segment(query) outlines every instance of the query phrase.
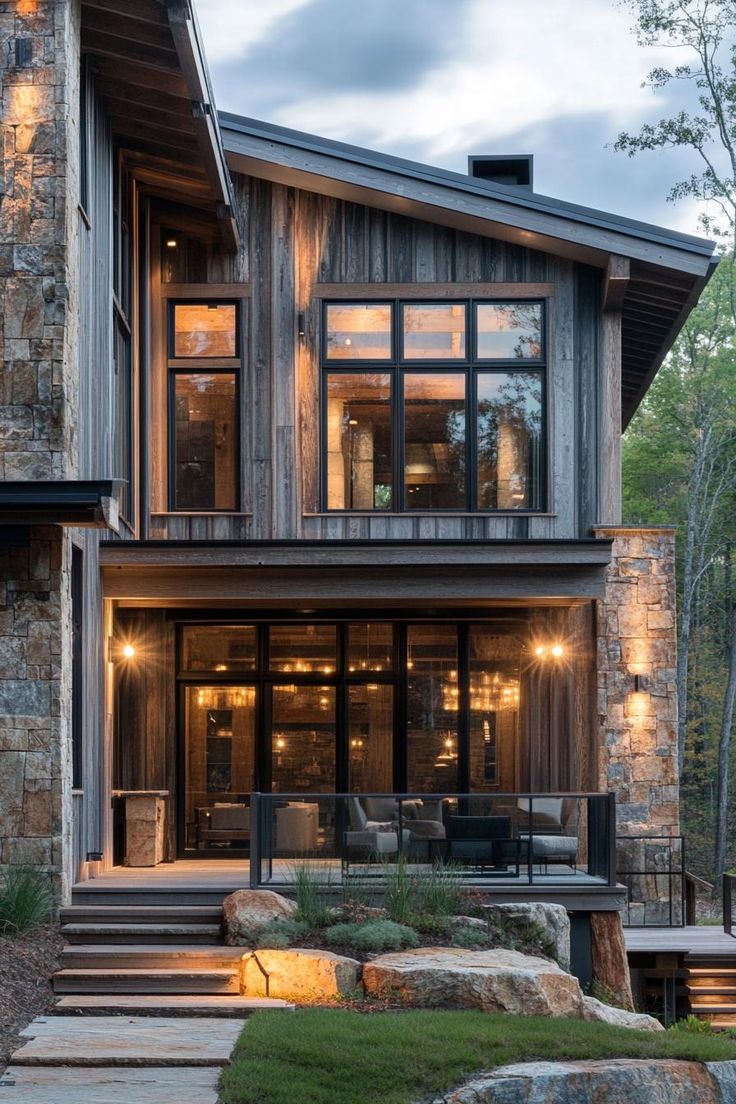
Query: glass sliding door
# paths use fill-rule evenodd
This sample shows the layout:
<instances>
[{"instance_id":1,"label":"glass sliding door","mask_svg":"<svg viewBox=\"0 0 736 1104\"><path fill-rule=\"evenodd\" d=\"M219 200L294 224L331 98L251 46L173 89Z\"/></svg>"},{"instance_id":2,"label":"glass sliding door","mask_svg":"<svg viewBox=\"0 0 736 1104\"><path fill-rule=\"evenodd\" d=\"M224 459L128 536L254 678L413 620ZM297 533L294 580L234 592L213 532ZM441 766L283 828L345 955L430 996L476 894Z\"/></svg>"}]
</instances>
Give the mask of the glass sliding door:
<instances>
[{"instance_id":1,"label":"glass sliding door","mask_svg":"<svg viewBox=\"0 0 736 1104\"><path fill-rule=\"evenodd\" d=\"M184 833L185 849L199 851L214 850L219 852L247 849L250 833L249 796L254 787L256 692L255 686L189 685L184 688Z\"/></svg>"},{"instance_id":2,"label":"glass sliding door","mask_svg":"<svg viewBox=\"0 0 736 1104\"><path fill-rule=\"evenodd\" d=\"M520 768L518 750L519 722L520 674L522 647L518 634L491 626L473 625L469 631L469 708L470 792L509 792L521 787Z\"/></svg>"},{"instance_id":3,"label":"glass sliding door","mask_svg":"<svg viewBox=\"0 0 736 1104\"><path fill-rule=\"evenodd\" d=\"M348 686L348 720L347 729L348 745L349 791L354 792L391 792L393 788L393 744L394 688L392 684L362 683Z\"/></svg>"},{"instance_id":4,"label":"glass sliding door","mask_svg":"<svg viewBox=\"0 0 736 1104\"><path fill-rule=\"evenodd\" d=\"M407 626L407 792L455 792L458 787L458 716L460 692L458 681L458 632L455 624L423 624Z\"/></svg>"},{"instance_id":5,"label":"glass sliding door","mask_svg":"<svg viewBox=\"0 0 736 1104\"><path fill-rule=\"evenodd\" d=\"M336 775L335 764L335 706L336 698L334 686L322 685L275 684L272 688L271 725L271 792L289 794L331 792L335 790Z\"/></svg>"}]
</instances>

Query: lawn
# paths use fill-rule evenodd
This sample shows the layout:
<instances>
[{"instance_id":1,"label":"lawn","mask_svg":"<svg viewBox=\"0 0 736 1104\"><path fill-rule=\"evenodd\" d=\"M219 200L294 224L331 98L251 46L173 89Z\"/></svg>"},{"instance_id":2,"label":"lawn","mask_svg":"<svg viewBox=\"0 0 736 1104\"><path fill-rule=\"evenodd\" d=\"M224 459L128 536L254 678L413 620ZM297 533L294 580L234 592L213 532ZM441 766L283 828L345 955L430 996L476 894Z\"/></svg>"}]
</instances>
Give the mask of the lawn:
<instances>
[{"instance_id":1,"label":"lawn","mask_svg":"<svg viewBox=\"0 0 736 1104\"><path fill-rule=\"evenodd\" d=\"M675 1058L708 1061L736 1059L736 1040L680 1030L652 1034L581 1021L468 1012L426 1011L361 1013L341 1010L307 1009L293 1013L267 1012L257 1014L246 1025L229 1066L223 1073L221 1093L224 1104L367 1104L409 1104L451 1088L473 1073L514 1062L534 1059Z\"/></svg>"}]
</instances>

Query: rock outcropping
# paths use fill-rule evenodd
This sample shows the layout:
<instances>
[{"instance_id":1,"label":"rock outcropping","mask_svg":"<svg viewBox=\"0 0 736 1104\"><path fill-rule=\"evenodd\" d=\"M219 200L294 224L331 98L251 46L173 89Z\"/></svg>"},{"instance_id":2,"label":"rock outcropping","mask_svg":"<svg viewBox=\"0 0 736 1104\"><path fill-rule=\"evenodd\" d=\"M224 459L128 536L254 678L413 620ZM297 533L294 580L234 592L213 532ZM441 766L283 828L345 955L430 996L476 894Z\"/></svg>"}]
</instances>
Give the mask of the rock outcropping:
<instances>
[{"instance_id":1,"label":"rock outcropping","mask_svg":"<svg viewBox=\"0 0 736 1104\"><path fill-rule=\"evenodd\" d=\"M267 925L280 920L293 918L296 911L296 903L272 891L241 889L226 897L223 903L223 919L225 944L232 946L253 946L260 930Z\"/></svg>"},{"instance_id":2,"label":"rock outcropping","mask_svg":"<svg viewBox=\"0 0 736 1104\"><path fill-rule=\"evenodd\" d=\"M569 969L571 953L570 947L571 937L571 928L569 916L564 905L544 902L495 903L486 907L487 920L492 924L511 925L516 927L521 937L528 935L530 929L538 929L548 941L554 952L554 959L565 969Z\"/></svg>"},{"instance_id":3,"label":"rock outcropping","mask_svg":"<svg viewBox=\"0 0 736 1104\"><path fill-rule=\"evenodd\" d=\"M258 950L244 957L241 970L241 992L244 996L279 998L295 1001L312 1002L353 995L359 987L361 966L358 961L324 950L294 948L281 950Z\"/></svg>"}]
</instances>

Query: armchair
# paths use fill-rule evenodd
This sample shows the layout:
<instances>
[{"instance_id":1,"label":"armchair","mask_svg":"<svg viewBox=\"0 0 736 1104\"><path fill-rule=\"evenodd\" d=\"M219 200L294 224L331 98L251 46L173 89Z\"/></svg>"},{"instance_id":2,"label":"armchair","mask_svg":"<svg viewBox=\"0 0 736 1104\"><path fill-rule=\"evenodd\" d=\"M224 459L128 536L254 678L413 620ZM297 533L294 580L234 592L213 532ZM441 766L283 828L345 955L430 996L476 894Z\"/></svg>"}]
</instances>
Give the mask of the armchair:
<instances>
[{"instance_id":1,"label":"armchair","mask_svg":"<svg viewBox=\"0 0 736 1104\"><path fill-rule=\"evenodd\" d=\"M531 816L532 836L529 858L530 863L536 861L546 869L550 863L565 864L576 870L578 851L577 823L578 815L577 801L572 798L536 797L531 800L527 798L519 798L517 804L521 814L519 832L520 839L529 841L529 812L531 803Z\"/></svg>"}]
</instances>

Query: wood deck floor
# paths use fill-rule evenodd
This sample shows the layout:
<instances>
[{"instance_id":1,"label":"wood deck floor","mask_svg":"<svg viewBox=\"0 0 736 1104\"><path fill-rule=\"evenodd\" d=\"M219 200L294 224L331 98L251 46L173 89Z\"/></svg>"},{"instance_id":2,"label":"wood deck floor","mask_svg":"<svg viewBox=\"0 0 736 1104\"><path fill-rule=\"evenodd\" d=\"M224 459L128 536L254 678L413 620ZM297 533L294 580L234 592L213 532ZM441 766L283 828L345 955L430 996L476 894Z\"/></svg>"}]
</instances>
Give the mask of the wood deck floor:
<instances>
[{"instance_id":1,"label":"wood deck floor","mask_svg":"<svg viewBox=\"0 0 736 1104\"><path fill-rule=\"evenodd\" d=\"M675 953L699 955L732 956L736 959L736 938L729 936L719 926L688 926L677 928L625 928L625 943L628 952L667 953Z\"/></svg>"}]
</instances>

